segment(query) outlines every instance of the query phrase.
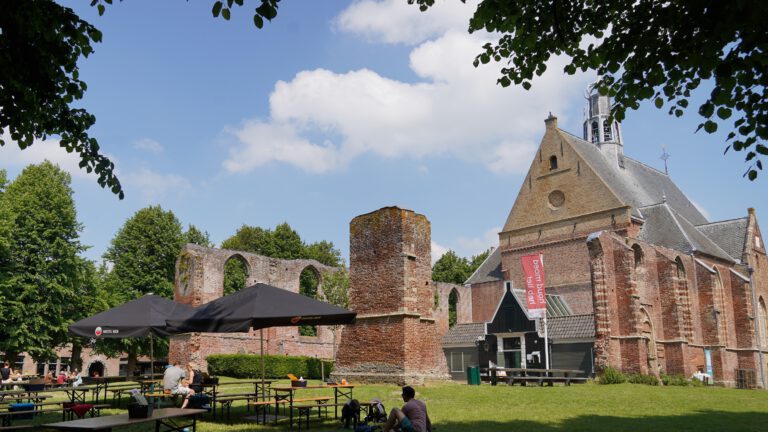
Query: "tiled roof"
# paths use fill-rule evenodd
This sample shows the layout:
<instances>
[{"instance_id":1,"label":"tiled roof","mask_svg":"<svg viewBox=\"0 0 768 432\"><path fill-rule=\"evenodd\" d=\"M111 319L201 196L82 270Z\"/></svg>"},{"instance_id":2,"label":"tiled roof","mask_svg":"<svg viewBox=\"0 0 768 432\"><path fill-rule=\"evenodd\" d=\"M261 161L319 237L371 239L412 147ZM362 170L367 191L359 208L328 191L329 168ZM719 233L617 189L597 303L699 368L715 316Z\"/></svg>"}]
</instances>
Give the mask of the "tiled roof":
<instances>
[{"instance_id":1,"label":"tiled roof","mask_svg":"<svg viewBox=\"0 0 768 432\"><path fill-rule=\"evenodd\" d=\"M632 208L632 215L642 219L643 215L638 208L666 201L674 210L695 225L706 224L707 220L701 213L666 174L631 158L624 156L624 168L619 167L616 162L608 159L595 144L587 142L565 131L560 130L561 134L596 173L616 194L621 201Z\"/></svg>"},{"instance_id":2,"label":"tiled roof","mask_svg":"<svg viewBox=\"0 0 768 432\"><path fill-rule=\"evenodd\" d=\"M467 323L463 324L455 324L443 337L442 343L446 346L472 346L478 338L484 337L485 331L485 323Z\"/></svg>"},{"instance_id":3,"label":"tiled roof","mask_svg":"<svg viewBox=\"0 0 768 432\"><path fill-rule=\"evenodd\" d=\"M547 328L548 330L548 337L553 340L576 339L589 339L595 337L594 318L594 314L587 314L583 315L573 315L548 318Z\"/></svg>"},{"instance_id":4,"label":"tiled roof","mask_svg":"<svg viewBox=\"0 0 768 432\"><path fill-rule=\"evenodd\" d=\"M672 209L667 203L663 203L639 208L645 218L645 222L638 237L639 240L687 253L698 252L729 261L735 261L732 257L683 217Z\"/></svg>"},{"instance_id":5,"label":"tiled roof","mask_svg":"<svg viewBox=\"0 0 768 432\"><path fill-rule=\"evenodd\" d=\"M741 260L742 255L746 247L747 235L748 217L717 222L696 226L696 228L714 242L732 257L737 260Z\"/></svg>"},{"instance_id":6,"label":"tiled roof","mask_svg":"<svg viewBox=\"0 0 768 432\"><path fill-rule=\"evenodd\" d=\"M476 270L464 284L474 284L486 282L503 280L503 275L501 269L501 255L500 248L496 248L490 253L486 259Z\"/></svg>"}]
</instances>

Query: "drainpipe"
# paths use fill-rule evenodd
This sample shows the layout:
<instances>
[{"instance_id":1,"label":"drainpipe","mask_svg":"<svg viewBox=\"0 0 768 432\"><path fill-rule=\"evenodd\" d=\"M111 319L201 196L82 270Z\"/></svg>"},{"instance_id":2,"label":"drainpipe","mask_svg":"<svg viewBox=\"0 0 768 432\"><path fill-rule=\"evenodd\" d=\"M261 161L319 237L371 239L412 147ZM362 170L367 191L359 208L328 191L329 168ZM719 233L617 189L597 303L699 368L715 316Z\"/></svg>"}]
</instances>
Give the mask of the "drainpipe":
<instances>
[{"instance_id":1,"label":"drainpipe","mask_svg":"<svg viewBox=\"0 0 768 432\"><path fill-rule=\"evenodd\" d=\"M760 321L757 309L757 301L753 275L754 270L750 265L747 269L748 271L750 287L752 297L753 309L753 322L755 322L755 341L758 353L760 377L760 381L763 389L767 388L765 379L764 364L761 342L761 327L762 323Z\"/></svg>"}]
</instances>

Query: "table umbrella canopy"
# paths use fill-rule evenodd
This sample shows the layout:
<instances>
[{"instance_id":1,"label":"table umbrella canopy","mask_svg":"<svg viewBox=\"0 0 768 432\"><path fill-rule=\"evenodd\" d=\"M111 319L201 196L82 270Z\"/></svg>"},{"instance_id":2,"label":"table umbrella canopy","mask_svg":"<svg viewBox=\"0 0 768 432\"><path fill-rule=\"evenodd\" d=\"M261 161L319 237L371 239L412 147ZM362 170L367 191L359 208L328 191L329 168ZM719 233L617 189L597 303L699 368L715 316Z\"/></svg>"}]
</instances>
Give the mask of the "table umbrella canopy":
<instances>
[{"instance_id":1,"label":"table umbrella canopy","mask_svg":"<svg viewBox=\"0 0 768 432\"><path fill-rule=\"evenodd\" d=\"M284 326L349 324L354 321L356 313L349 310L276 287L261 283L243 289L200 306L183 319L173 318L168 319L168 329L174 333L189 332L209 332L213 333L244 332L254 329Z\"/></svg>"},{"instance_id":2,"label":"table umbrella canopy","mask_svg":"<svg viewBox=\"0 0 768 432\"><path fill-rule=\"evenodd\" d=\"M168 329L167 320L179 317L188 316L194 309L190 306L183 304L155 295L146 295L74 323L69 326L69 334L73 336L104 338L146 337L153 333L160 336L167 336L175 333Z\"/></svg>"}]
</instances>

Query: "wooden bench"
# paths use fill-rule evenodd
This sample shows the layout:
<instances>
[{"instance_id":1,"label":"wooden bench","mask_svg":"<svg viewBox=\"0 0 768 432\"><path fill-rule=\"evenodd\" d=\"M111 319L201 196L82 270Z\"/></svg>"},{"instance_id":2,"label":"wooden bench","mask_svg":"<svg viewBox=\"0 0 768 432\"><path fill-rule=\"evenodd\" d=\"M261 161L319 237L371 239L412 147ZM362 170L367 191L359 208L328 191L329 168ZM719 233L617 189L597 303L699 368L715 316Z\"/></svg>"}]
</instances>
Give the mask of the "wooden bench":
<instances>
[{"instance_id":1,"label":"wooden bench","mask_svg":"<svg viewBox=\"0 0 768 432\"><path fill-rule=\"evenodd\" d=\"M258 415L261 410L262 417L262 424L266 424L266 415L268 410L270 406L275 405L275 421L277 418L278 405L282 404L286 404L288 401L284 399L279 400L275 399L267 399L265 400L250 401L246 403L249 406L253 406L256 414L257 424L258 422Z\"/></svg>"},{"instance_id":2,"label":"wooden bench","mask_svg":"<svg viewBox=\"0 0 768 432\"><path fill-rule=\"evenodd\" d=\"M109 388L108 392L112 393L112 401L113 405L117 400L117 407L120 407L122 397L124 393L129 393L133 390L140 390L140 387L136 386L122 386L118 387Z\"/></svg>"},{"instance_id":3,"label":"wooden bench","mask_svg":"<svg viewBox=\"0 0 768 432\"><path fill-rule=\"evenodd\" d=\"M318 414L318 418L321 418L323 408L327 415L327 409L330 405L327 403L332 397L324 397L302 398L297 399L293 399L293 403L290 408L298 411L297 421L300 431L303 417L308 429L309 427L309 418L312 410L317 408ZM315 404L309 403L310 402L315 402ZM294 427L292 423L290 427Z\"/></svg>"},{"instance_id":4,"label":"wooden bench","mask_svg":"<svg viewBox=\"0 0 768 432\"><path fill-rule=\"evenodd\" d=\"M33 415L47 413L62 412L62 420L65 421L67 414L70 414L70 420L75 411L70 407L64 407L63 405L56 408L48 408L41 405L52 405L49 403L39 404L35 404L34 408L30 410L8 411L4 411L0 412L0 417L2 417L2 426L7 427L11 427L11 422L15 416L29 414ZM105 404L99 405L92 405L89 411L91 417L100 416L100 409L111 408L111 405ZM63 402L58 402L55 404L63 404Z\"/></svg>"},{"instance_id":5,"label":"wooden bench","mask_svg":"<svg viewBox=\"0 0 768 432\"><path fill-rule=\"evenodd\" d=\"M536 376L512 376L508 378L508 384L513 385L519 382L523 387L529 383L535 383L542 387L545 383L549 386L553 386L556 383L562 383L568 386L572 383L586 383L587 378L583 377L548 377L544 376L540 377Z\"/></svg>"},{"instance_id":6,"label":"wooden bench","mask_svg":"<svg viewBox=\"0 0 768 432\"><path fill-rule=\"evenodd\" d=\"M238 401L245 400L247 411L250 411L251 401L254 401L258 399L257 393L253 392L249 393L227 394L217 394L215 399L212 398L213 410L217 409L215 408L216 403L221 404L221 413L224 417L224 411L226 406L226 422L230 423L231 406L233 402Z\"/></svg>"}]
</instances>

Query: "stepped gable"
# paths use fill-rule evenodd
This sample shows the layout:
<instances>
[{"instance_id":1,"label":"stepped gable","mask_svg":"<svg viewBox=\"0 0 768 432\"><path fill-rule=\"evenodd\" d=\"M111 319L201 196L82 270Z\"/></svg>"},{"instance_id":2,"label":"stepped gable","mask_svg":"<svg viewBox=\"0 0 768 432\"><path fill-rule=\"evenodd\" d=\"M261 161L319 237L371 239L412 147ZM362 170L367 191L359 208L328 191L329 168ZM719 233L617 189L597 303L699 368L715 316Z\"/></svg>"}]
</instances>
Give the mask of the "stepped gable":
<instances>
[{"instance_id":1,"label":"stepped gable","mask_svg":"<svg viewBox=\"0 0 768 432\"><path fill-rule=\"evenodd\" d=\"M631 207L633 216L641 219L645 218L639 208L662 202L665 198L670 207L695 225L707 224L709 222L685 195L666 174L629 157L623 156L623 169L614 161L606 157L595 144L587 142L565 131L558 129L561 134L622 201Z\"/></svg>"},{"instance_id":2,"label":"stepped gable","mask_svg":"<svg viewBox=\"0 0 768 432\"><path fill-rule=\"evenodd\" d=\"M501 253L500 248L495 248L469 278L464 284L467 285L503 280L503 274L501 268Z\"/></svg>"},{"instance_id":3,"label":"stepped gable","mask_svg":"<svg viewBox=\"0 0 768 432\"><path fill-rule=\"evenodd\" d=\"M735 258L732 257L687 220L676 212L666 203L639 208L645 218L645 223L637 239L653 244L688 253L698 252L728 261L733 262Z\"/></svg>"},{"instance_id":4,"label":"stepped gable","mask_svg":"<svg viewBox=\"0 0 768 432\"><path fill-rule=\"evenodd\" d=\"M740 262L746 247L749 217L735 219L715 222L703 225L696 226L696 228L714 242L734 259Z\"/></svg>"}]
</instances>

